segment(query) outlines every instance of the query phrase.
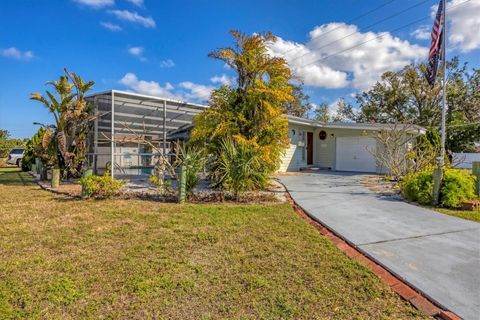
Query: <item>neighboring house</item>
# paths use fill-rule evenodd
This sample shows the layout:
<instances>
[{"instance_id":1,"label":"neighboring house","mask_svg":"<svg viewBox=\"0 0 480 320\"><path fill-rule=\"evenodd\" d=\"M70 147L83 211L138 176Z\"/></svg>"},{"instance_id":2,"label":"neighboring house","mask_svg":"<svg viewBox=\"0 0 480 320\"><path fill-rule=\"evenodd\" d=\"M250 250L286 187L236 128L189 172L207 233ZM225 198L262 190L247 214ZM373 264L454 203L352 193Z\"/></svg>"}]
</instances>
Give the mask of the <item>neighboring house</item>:
<instances>
[{"instance_id":1,"label":"neighboring house","mask_svg":"<svg viewBox=\"0 0 480 320\"><path fill-rule=\"evenodd\" d=\"M341 171L381 173L386 170L378 165L374 155L377 151L381 151L381 147L374 136L379 130L392 130L392 126L387 124L369 123L323 123L293 116L289 116L289 130L290 146L287 150L279 170L281 172L296 171L310 167ZM426 131L420 127L412 127L412 134L422 134Z\"/></svg>"},{"instance_id":2,"label":"neighboring house","mask_svg":"<svg viewBox=\"0 0 480 320\"><path fill-rule=\"evenodd\" d=\"M102 173L114 162L112 175L118 174L127 175L148 175L152 171L154 160L154 151L149 147L130 140L132 135L141 135L155 143L165 155L171 154L172 141L187 140L193 125L193 117L209 106L122 91L111 90L90 95L86 98L95 106L95 112L99 115L95 119L88 140L88 162L96 173ZM373 136L377 130L391 130L391 126L382 124L338 123L322 123L298 117L288 116L290 145L283 157L279 172L298 171L303 168L313 167L343 171L372 172L385 172L377 165L374 155L381 148ZM424 130L416 126L414 134Z\"/></svg>"}]
</instances>

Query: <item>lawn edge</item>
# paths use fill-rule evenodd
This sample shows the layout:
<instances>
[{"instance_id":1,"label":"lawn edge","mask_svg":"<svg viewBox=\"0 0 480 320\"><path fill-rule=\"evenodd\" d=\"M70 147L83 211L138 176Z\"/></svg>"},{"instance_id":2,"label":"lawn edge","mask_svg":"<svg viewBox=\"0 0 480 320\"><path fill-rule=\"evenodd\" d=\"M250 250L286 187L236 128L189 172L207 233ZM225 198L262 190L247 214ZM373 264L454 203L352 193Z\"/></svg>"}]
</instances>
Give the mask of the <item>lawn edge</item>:
<instances>
[{"instance_id":1,"label":"lawn edge","mask_svg":"<svg viewBox=\"0 0 480 320\"><path fill-rule=\"evenodd\" d=\"M437 319L448 320L459 320L463 319L449 310L445 309L442 305L433 300L405 280L398 276L359 248L350 243L339 234L332 230L317 219L313 217L299 205L295 201L288 191L284 193L287 201L292 207L296 213L314 227L340 250L345 254L368 268L397 294L403 299L422 312L427 315Z\"/></svg>"}]
</instances>

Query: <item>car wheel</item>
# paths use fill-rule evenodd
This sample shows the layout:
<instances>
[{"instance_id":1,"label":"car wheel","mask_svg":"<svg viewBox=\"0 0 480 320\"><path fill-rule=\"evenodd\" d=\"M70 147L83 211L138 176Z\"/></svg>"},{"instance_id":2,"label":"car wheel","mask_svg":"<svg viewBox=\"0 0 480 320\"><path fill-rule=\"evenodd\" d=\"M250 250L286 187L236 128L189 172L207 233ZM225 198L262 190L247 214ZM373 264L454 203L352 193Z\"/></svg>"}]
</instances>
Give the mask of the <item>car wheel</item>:
<instances>
[{"instance_id":1,"label":"car wheel","mask_svg":"<svg viewBox=\"0 0 480 320\"><path fill-rule=\"evenodd\" d=\"M20 159L19 158L16 162L17 166L20 167L21 167L22 163L22 160Z\"/></svg>"}]
</instances>

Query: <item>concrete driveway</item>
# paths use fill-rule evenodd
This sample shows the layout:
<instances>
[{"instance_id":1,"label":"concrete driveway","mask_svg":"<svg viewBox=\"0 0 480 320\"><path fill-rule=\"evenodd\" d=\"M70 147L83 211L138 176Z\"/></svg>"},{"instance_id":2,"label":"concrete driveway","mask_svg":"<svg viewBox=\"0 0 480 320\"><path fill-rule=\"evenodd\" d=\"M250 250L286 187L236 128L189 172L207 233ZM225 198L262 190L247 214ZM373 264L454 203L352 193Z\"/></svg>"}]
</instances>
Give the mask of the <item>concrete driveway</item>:
<instances>
[{"instance_id":1,"label":"concrete driveway","mask_svg":"<svg viewBox=\"0 0 480 320\"><path fill-rule=\"evenodd\" d=\"M293 198L310 216L328 227L408 283L445 308L454 312L465 319L480 319L480 224L441 214L406 203L393 197L382 196L371 191L361 185L362 174L331 172L318 172L284 176L278 177L285 185Z\"/></svg>"}]
</instances>

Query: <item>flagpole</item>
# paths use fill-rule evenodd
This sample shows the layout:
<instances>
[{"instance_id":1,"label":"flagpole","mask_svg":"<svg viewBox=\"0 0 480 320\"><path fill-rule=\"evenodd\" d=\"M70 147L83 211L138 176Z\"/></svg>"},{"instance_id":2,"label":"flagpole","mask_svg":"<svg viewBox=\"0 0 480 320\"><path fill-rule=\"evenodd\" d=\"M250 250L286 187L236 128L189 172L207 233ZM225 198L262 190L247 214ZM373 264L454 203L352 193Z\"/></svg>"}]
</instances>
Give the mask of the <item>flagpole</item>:
<instances>
[{"instance_id":1,"label":"flagpole","mask_svg":"<svg viewBox=\"0 0 480 320\"><path fill-rule=\"evenodd\" d=\"M446 78L447 80L446 71L446 39L447 41L446 32L446 1L442 0L443 4L443 30L442 34L443 40L442 38L443 68L443 87L442 108L441 131L441 157L439 163L441 168L443 168L445 164L445 153L446 131L446 107L447 109L446 102Z\"/></svg>"}]
</instances>

